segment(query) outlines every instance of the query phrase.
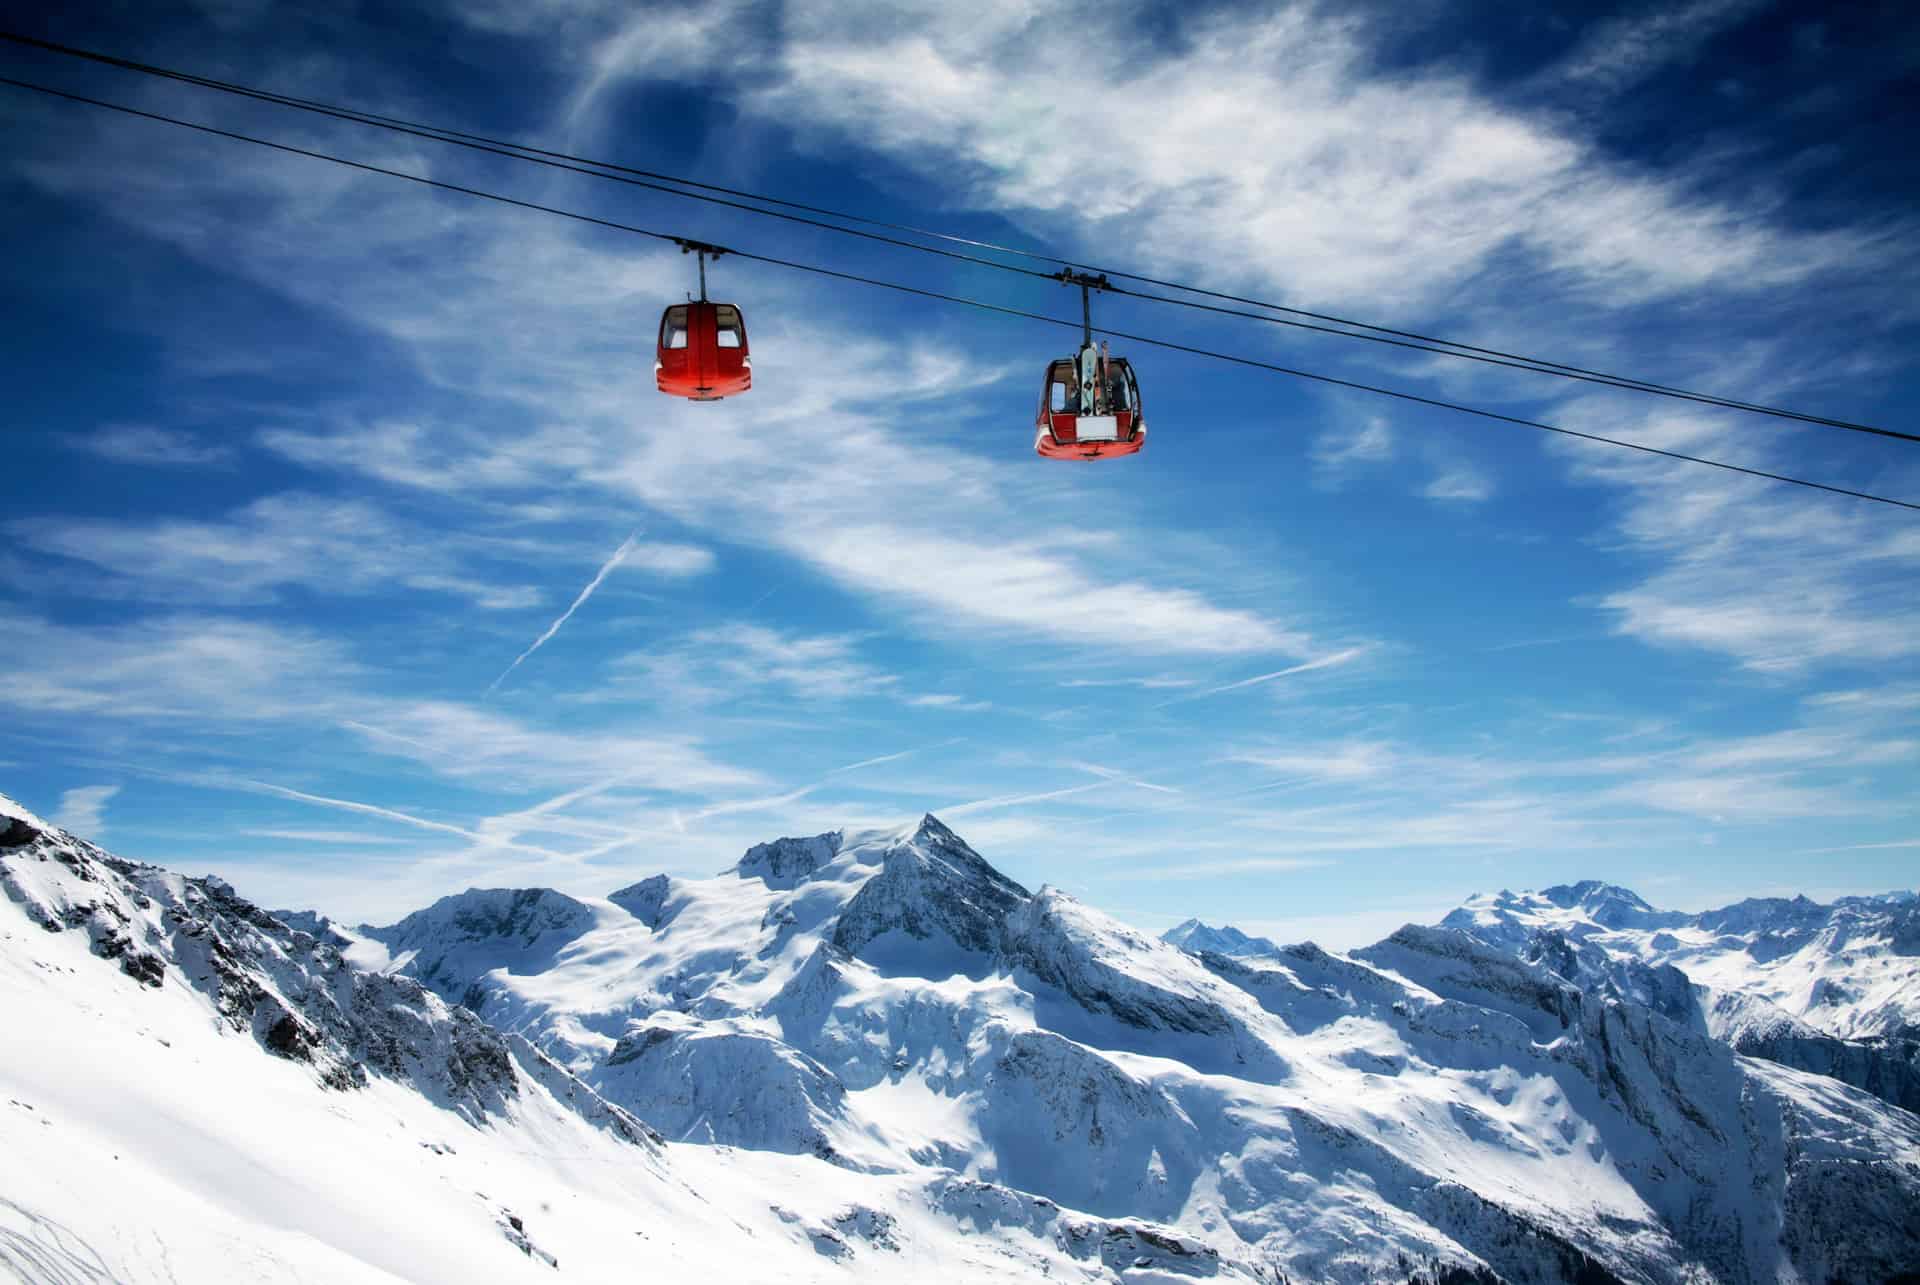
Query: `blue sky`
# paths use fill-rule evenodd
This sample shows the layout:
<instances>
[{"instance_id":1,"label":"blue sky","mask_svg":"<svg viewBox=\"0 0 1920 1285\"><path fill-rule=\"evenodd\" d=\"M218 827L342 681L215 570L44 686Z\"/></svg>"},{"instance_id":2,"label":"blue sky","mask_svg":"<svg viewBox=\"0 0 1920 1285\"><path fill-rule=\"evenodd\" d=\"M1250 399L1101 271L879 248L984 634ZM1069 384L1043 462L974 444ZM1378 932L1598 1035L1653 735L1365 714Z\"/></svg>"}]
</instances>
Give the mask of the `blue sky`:
<instances>
[{"instance_id":1,"label":"blue sky","mask_svg":"<svg viewBox=\"0 0 1920 1285\"><path fill-rule=\"evenodd\" d=\"M1909 513L1120 344L1139 370L1153 434L1141 457L1082 468L1033 458L1029 418L1041 371L1067 332L723 259L712 285L748 312L756 389L719 405L677 404L652 390L650 344L660 307L691 287L691 265L671 247L10 91L0 121L9 467L0 471L0 788L123 853L227 877L259 900L381 920L475 883L604 892L656 870L709 873L755 840L939 813L1016 879L1055 884L1153 931L1187 916L1352 945L1481 890L1601 876L1683 908L1784 889L1827 894L1914 885L1920 812L1920 519ZM1480 5L1084 8L483 3L395 12L225 1L145 10L68 6L33 33L148 61L1648 378L1912 430L1920 383L1914 291L1920 160L1888 142L1914 120L1920 23L1894 6L1557 5L1492 18ZM1917 448L1122 300L1099 301L1096 321L1906 499L1920 498ZM8 48L3 73L627 222L1069 317L1077 301L1057 287ZM632 537L633 545L562 628L489 691Z\"/></svg>"}]
</instances>

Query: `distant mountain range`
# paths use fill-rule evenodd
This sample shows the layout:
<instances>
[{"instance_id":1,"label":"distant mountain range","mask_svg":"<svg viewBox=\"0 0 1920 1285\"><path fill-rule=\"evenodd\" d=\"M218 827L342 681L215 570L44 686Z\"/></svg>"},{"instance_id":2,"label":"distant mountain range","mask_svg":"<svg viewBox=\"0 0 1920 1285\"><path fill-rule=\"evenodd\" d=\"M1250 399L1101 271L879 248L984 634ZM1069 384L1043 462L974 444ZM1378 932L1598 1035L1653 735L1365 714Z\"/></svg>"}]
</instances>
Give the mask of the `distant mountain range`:
<instances>
[{"instance_id":1,"label":"distant mountain range","mask_svg":"<svg viewBox=\"0 0 1920 1285\"><path fill-rule=\"evenodd\" d=\"M1697 914L1658 910L1628 889L1592 880L1535 892L1476 895L1443 919L1441 924L1559 975L1587 992L1646 1005L1679 1025L1725 1043L1735 1051L1840 1079L1910 1111L1920 1111L1920 896L1909 890L1819 904L1804 897L1751 899ZM1162 936L1172 944L1244 958L1278 954L1271 942L1190 920Z\"/></svg>"},{"instance_id":2,"label":"distant mountain range","mask_svg":"<svg viewBox=\"0 0 1920 1285\"><path fill-rule=\"evenodd\" d=\"M1920 1269L1920 1118L1901 1106L1915 1025L1913 897L1754 903L1678 916L1602 883L1475 898L1445 920L1343 955L1188 923L1155 941L1055 890L1013 883L933 816L899 830L773 840L711 879L655 876L596 899L537 889L467 890L387 926L344 927L308 912L264 912L224 885L118 859L0 800L0 1153L0 1263L31 1279L442 1279L979 1280L1511 1283L1893 1281Z\"/></svg>"}]
</instances>

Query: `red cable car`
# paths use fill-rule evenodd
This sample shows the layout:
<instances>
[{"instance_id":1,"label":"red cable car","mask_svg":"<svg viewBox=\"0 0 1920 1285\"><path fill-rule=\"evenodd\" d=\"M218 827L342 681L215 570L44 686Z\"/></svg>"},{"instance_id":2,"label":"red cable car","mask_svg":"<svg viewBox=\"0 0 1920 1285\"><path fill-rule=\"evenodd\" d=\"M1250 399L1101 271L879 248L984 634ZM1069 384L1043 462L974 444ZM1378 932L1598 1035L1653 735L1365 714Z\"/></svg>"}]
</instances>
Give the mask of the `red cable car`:
<instances>
[{"instance_id":1,"label":"red cable car","mask_svg":"<svg viewBox=\"0 0 1920 1285\"><path fill-rule=\"evenodd\" d=\"M1128 360L1110 357L1104 339L1096 349L1092 339L1088 289L1107 287L1106 279L1067 271L1059 274L1061 280L1081 287L1083 299L1083 344L1075 356L1049 362L1036 419L1035 450L1042 457L1071 460L1091 460L1135 454L1143 447L1147 431L1137 380Z\"/></svg>"},{"instance_id":2,"label":"red cable car","mask_svg":"<svg viewBox=\"0 0 1920 1285\"><path fill-rule=\"evenodd\" d=\"M706 298L705 259L725 252L720 249L694 242L681 242L683 252L696 252L700 261L700 299L665 308L658 333L655 368L657 385L660 392L697 401L712 401L748 391L751 386L751 362L743 315L734 304L711 302Z\"/></svg>"},{"instance_id":3,"label":"red cable car","mask_svg":"<svg viewBox=\"0 0 1920 1285\"><path fill-rule=\"evenodd\" d=\"M1090 460L1138 453L1145 443L1146 427L1136 378L1128 361L1085 347L1078 358L1062 358L1049 363L1036 422L1035 450L1042 456L1055 459ZM1094 373L1089 380L1081 378L1091 358Z\"/></svg>"}]
</instances>

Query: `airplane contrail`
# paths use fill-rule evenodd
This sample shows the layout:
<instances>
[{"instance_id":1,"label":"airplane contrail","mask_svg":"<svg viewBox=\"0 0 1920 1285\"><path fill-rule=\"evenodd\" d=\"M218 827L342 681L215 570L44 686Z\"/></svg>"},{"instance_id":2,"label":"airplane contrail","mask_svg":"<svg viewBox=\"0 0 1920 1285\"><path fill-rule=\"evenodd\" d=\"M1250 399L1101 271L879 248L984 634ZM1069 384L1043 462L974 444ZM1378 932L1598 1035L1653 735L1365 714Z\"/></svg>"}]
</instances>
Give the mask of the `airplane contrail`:
<instances>
[{"instance_id":1,"label":"airplane contrail","mask_svg":"<svg viewBox=\"0 0 1920 1285\"><path fill-rule=\"evenodd\" d=\"M488 686L487 691L490 695L518 666L554 636L566 622L591 596L604 580L636 547L638 531L627 538L583 589L563 614L559 617Z\"/></svg>"},{"instance_id":2,"label":"airplane contrail","mask_svg":"<svg viewBox=\"0 0 1920 1285\"><path fill-rule=\"evenodd\" d=\"M1368 650L1367 646L1356 646L1276 671L1182 695L1159 703L1154 709L1266 683L1283 677L1347 663Z\"/></svg>"},{"instance_id":3,"label":"airplane contrail","mask_svg":"<svg viewBox=\"0 0 1920 1285\"><path fill-rule=\"evenodd\" d=\"M1201 695L1212 695L1268 682L1278 678L1342 664L1360 655L1366 648L1354 647L1283 669L1208 689Z\"/></svg>"}]
</instances>

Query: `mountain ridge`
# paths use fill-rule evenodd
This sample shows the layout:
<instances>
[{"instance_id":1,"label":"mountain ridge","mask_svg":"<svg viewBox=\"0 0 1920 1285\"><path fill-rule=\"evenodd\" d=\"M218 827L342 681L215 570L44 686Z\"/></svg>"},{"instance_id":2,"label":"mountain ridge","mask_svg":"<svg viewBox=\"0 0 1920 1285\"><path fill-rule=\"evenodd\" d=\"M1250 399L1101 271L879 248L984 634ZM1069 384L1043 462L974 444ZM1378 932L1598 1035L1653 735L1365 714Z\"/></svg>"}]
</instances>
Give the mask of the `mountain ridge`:
<instances>
[{"instance_id":1,"label":"mountain ridge","mask_svg":"<svg viewBox=\"0 0 1920 1285\"><path fill-rule=\"evenodd\" d=\"M311 952L358 988L393 987L507 1052L522 1102L467 1121L500 1132L551 1118L598 1137L609 1119L644 1122L654 1202L695 1180L774 1214L762 1231L840 1273L889 1275L909 1242L978 1266L990 1246L1035 1272L1080 1279L1383 1282L1450 1280L1739 1281L1883 1277L1920 1266L1920 1233L1890 1221L1862 1230L1862 1213L1920 1203L1920 1120L1834 1080L1747 1057L1661 1010L1658 989L1608 991L1561 976L1550 951L1531 961L1459 927L1409 927L1368 949L1339 955L1305 943L1241 957L1186 950L1138 932L1054 888L1022 888L931 815L912 827L773 840L706 880L654 875L596 899L532 889L472 890L365 932L250 908L220 911L261 933L241 972L290 950ZM139 925L122 946L96 936L86 984L212 1002L176 981L182 941ZM7 897L32 919L32 878L52 853L0 851ZM597 1230L558 1221L540 1252L598 1253ZM93 920L71 882L48 941L78 938ZM95 878L129 901L143 875L99 864ZM138 949L161 957L158 988L139 979ZM369 1086L421 1096L427 1089L381 1072ZM268 1040L255 1040L264 1062L286 1059Z\"/></svg>"},{"instance_id":2,"label":"mountain ridge","mask_svg":"<svg viewBox=\"0 0 1920 1285\"><path fill-rule=\"evenodd\" d=\"M1601 880L1584 880L1533 891L1474 894L1440 921L1529 962L1544 963L1567 982L1648 1006L1674 1022L1722 1041L1735 1051L1842 1080L1908 1111L1920 1111L1920 894L1905 889L1820 903L1805 896L1751 898L1693 913L1657 909L1632 890Z\"/></svg>"}]
</instances>

